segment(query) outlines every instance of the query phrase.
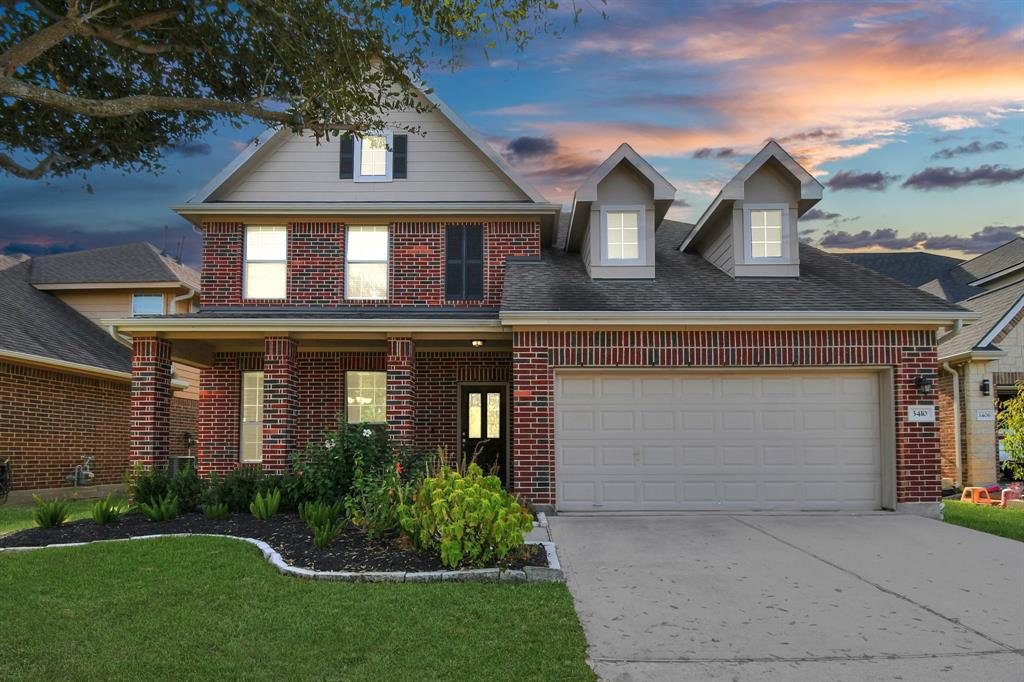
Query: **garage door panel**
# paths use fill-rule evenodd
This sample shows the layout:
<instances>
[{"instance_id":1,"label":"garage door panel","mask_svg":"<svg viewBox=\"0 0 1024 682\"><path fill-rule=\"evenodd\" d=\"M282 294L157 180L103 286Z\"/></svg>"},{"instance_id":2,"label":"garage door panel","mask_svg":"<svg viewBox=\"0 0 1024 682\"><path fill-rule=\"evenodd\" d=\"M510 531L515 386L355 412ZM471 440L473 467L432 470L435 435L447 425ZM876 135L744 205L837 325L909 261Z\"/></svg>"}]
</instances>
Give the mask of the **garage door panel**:
<instances>
[{"instance_id":1,"label":"garage door panel","mask_svg":"<svg viewBox=\"0 0 1024 682\"><path fill-rule=\"evenodd\" d=\"M876 373L850 373L826 376L814 374L738 373L657 375L622 372L614 375L567 375L556 380L556 478L558 504L561 509L878 509L881 490L879 390Z\"/></svg>"}]
</instances>

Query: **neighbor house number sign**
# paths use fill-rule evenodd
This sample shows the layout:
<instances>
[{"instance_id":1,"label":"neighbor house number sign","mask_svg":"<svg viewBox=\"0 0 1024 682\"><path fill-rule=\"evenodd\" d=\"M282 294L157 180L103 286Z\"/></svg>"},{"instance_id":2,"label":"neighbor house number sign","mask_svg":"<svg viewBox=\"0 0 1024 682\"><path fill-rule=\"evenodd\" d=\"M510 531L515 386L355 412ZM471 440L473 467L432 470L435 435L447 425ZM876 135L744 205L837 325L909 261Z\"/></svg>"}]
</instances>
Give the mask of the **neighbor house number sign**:
<instances>
[{"instance_id":1,"label":"neighbor house number sign","mask_svg":"<svg viewBox=\"0 0 1024 682\"><path fill-rule=\"evenodd\" d=\"M908 422L931 423L935 422L935 409L933 405L917 405L908 407Z\"/></svg>"}]
</instances>

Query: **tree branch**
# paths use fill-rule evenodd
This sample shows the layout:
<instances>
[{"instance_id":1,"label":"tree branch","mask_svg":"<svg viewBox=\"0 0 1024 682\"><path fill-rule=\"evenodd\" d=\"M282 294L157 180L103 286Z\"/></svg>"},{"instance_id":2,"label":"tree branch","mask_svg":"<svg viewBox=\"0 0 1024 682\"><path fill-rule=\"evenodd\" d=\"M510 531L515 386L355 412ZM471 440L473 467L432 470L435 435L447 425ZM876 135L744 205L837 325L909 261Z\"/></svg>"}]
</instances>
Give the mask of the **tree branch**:
<instances>
[{"instance_id":1,"label":"tree branch","mask_svg":"<svg viewBox=\"0 0 1024 682\"><path fill-rule=\"evenodd\" d=\"M10 174L23 179L35 180L40 178L47 174L55 163L63 159L61 155L51 154L42 159L33 167L24 166L16 162L13 158L6 154L0 152L0 168L6 171Z\"/></svg>"}]
</instances>

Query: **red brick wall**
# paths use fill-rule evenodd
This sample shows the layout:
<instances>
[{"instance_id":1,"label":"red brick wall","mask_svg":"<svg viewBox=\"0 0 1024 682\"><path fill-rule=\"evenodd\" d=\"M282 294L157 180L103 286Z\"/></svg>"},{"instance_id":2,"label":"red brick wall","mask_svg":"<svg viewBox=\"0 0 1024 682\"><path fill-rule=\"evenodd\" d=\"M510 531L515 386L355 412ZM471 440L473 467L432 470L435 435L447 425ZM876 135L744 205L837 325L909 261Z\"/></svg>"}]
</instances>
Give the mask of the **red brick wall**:
<instances>
[{"instance_id":1,"label":"red brick wall","mask_svg":"<svg viewBox=\"0 0 1024 682\"><path fill-rule=\"evenodd\" d=\"M513 354L513 469L514 491L537 503L554 504L554 368L563 367L707 367L834 366L878 365L894 367L897 486L897 502L937 501L940 497L939 424L910 424L906 419L908 405L935 404L935 396L922 396L913 381L920 373L936 377L937 360L934 333L925 331L884 330L765 331L569 331L515 332Z\"/></svg>"},{"instance_id":2,"label":"red brick wall","mask_svg":"<svg viewBox=\"0 0 1024 682\"><path fill-rule=\"evenodd\" d=\"M190 433L194 439L198 437L198 401L190 399L173 397L171 401L170 440L170 455L175 456L184 456L188 454L183 437L184 433ZM191 452L192 457L196 455L196 449L193 445Z\"/></svg>"},{"instance_id":3,"label":"red brick wall","mask_svg":"<svg viewBox=\"0 0 1024 682\"><path fill-rule=\"evenodd\" d=\"M415 344L411 337L388 336L387 366L386 415L389 431L397 441L411 445L415 443L416 431L416 424L415 420L417 375L415 361Z\"/></svg>"},{"instance_id":4,"label":"red brick wall","mask_svg":"<svg viewBox=\"0 0 1024 682\"><path fill-rule=\"evenodd\" d=\"M303 353L298 354L299 386L298 396L299 404L297 423L297 447L301 450L310 440L317 439L325 429L336 427L345 416L345 372L350 370L359 371L386 371L386 352L376 352L325 352Z\"/></svg>"},{"instance_id":5,"label":"red brick wall","mask_svg":"<svg viewBox=\"0 0 1024 682\"><path fill-rule=\"evenodd\" d=\"M445 227L449 222L392 222L389 231L389 299L385 301L344 301L345 228L338 223L297 223L288 225L288 280L286 300L243 300L244 225L237 223L204 223L201 307L250 307L283 306L316 307L344 305L377 306L437 306L496 307L500 304L505 264L507 257L535 257L540 255L540 225L534 221L485 221L485 291L483 301L445 301L444 296Z\"/></svg>"},{"instance_id":6,"label":"red brick wall","mask_svg":"<svg viewBox=\"0 0 1024 682\"><path fill-rule=\"evenodd\" d=\"M127 470L130 453L130 384L126 381L115 381L70 374L42 368L0 362L0 459L11 458L15 489L28 489L70 486L64 479L81 460L83 455L93 456L94 484L120 484ZM171 410L172 453L176 455L173 435L185 430L196 431L196 400L173 399Z\"/></svg>"},{"instance_id":7,"label":"red brick wall","mask_svg":"<svg viewBox=\"0 0 1024 682\"><path fill-rule=\"evenodd\" d=\"M211 367L201 370L199 403L197 469L204 476L215 472L222 475L237 467L239 454L241 372L262 370L263 361L262 353L216 353Z\"/></svg>"},{"instance_id":8,"label":"red brick wall","mask_svg":"<svg viewBox=\"0 0 1024 682\"><path fill-rule=\"evenodd\" d=\"M282 473L287 467L289 459L296 446L296 427L298 382L297 353L297 342L287 337L266 337L263 361L264 373L263 440L262 464L265 470Z\"/></svg>"},{"instance_id":9,"label":"red brick wall","mask_svg":"<svg viewBox=\"0 0 1024 682\"><path fill-rule=\"evenodd\" d=\"M171 377L170 342L164 339L152 337L135 337L133 341L131 401L130 413L131 423L131 464L139 463L146 467L165 465L170 445L170 410L172 394L170 383Z\"/></svg>"}]
</instances>

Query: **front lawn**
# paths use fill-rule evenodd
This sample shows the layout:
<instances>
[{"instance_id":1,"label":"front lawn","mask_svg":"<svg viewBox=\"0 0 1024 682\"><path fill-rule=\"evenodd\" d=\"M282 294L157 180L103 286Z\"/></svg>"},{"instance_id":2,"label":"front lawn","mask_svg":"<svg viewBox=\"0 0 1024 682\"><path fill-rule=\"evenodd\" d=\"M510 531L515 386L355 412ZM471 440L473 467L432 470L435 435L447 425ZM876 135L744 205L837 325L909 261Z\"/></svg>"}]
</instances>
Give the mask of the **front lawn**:
<instances>
[{"instance_id":1,"label":"front lawn","mask_svg":"<svg viewBox=\"0 0 1024 682\"><path fill-rule=\"evenodd\" d=\"M225 538L191 537L105 544L0 555L0 594L4 595L0 650L4 679L323 679L594 680L585 660L585 641L566 587L560 584L362 584L314 582L279 575L252 546Z\"/></svg>"},{"instance_id":2,"label":"front lawn","mask_svg":"<svg viewBox=\"0 0 1024 682\"><path fill-rule=\"evenodd\" d=\"M34 504L28 504L16 505L9 502L0 505L0 536L35 526L32 515ZM85 499L69 500L70 515L68 520L89 518L91 505L97 500L91 499L86 500Z\"/></svg>"},{"instance_id":3,"label":"front lawn","mask_svg":"<svg viewBox=\"0 0 1024 682\"><path fill-rule=\"evenodd\" d=\"M1024 510L984 506L956 501L945 501L944 520L949 523L1024 542Z\"/></svg>"}]
</instances>

